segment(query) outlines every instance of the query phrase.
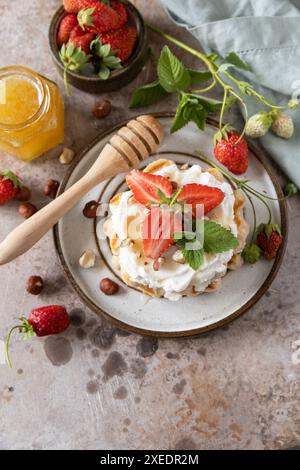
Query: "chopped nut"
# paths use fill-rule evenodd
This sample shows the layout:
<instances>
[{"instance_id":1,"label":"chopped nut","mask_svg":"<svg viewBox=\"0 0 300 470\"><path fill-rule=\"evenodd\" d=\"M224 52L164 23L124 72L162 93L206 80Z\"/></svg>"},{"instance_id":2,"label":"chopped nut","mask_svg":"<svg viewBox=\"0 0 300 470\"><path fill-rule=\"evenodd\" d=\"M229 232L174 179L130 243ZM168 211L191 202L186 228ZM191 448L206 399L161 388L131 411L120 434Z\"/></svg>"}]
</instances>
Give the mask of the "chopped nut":
<instances>
[{"instance_id":1,"label":"chopped nut","mask_svg":"<svg viewBox=\"0 0 300 470\"><path fill-rule=\"evenodd\" d=\"M111 102L108 100L101 100L101 101L96 103L93 109L93 115L98 119L100 119L104 118L110 114L111 110Z\"/></svg>"},{"instance_id":2,"label":"chopped nut","mask_svg":"<svg viewBox=\"0 0 300 470\"><path fill-rule=\"evenodd\" d=\"M96 218L97 214L97 211L100 204L96 201L89 201L85 206L83 210L83 215L88 218Z\"/></svg>"},{"instance_id":3,"label":"chopped nut","mask_svg":"<svg viewBox=\"0 0 300 470\"><path fill-rule=\"evenodd\" d=\"M187 170L189 168L189 164L187 163L183 164L180 168L182 170Z\"/></svg>"},{"instance_id":4,"label":"chopped nut","mask_svg":"<svg viewBox=\"0 0 300 470\"><path fill-rule=\"evenodd\" d=\"M47 180L45 184L44 191L45 196L46 196L52 199L55 199L60 183L56 180L51 179Z\"/></svg>"},{"instance_id":5,"label":"chopped nut","mask_svg":"<svg viewBox=\"0 0 300 470\"><path fill-rule=\"evenodd\" d=\"M21 186L23 187L20 187L18 192L15 197L16 200L22 202L26 202L30 200L31 196L31 192L29 188L25 186Z\"/></svg>"},{"instance_id":6,"label":"chopped nut","mask_svg":"<svg viewBox=\"0 0 300 470\"><path fill-rule=\"evenodd\" d=\"M79 260L79 263L81 267L87 269L91 268L95 266L96 259L96 255L95 254L92 250L88 249L82 254Z\"/></svg>"},{"instance_id":7,"label":"chopped nut","mask_svg":"<svg viewBox=\"0 0 300 470\"><path fill-rule=\"evenodd\" d=\"M186 262L181 250L177 250L173 255L172 257L173 261L175 261L177 263L181 264L185 264L185 262Z\"/></svg>"},{"instance_id":8,"label":"chopped nut","mask_svg":"<svg viewBox=\"0 0 300 470\"><path fill-rule=\"evenodd\" d=\"M23 202L25 203L20 204L19 209L19 213L23 218L27 219L29 218L39 210L32 204L28 202Z\"/></svg>"},{"instance_id":9,"label":"chopped nut","mask_svg":"<svg viewBox=\"0 0 300 470\"><path fill-rule=\"evenodd\" d=\"M119 290L119 286L115 282L108 278L105 278L101 280L100 285L100 290L106 295L112 295L116 294Z\"/></svg>"},{"instance_id":10,"label":"chopped nut","mask_svg":"<svg viewBox=\"0 0 300 470\"><path fill-rule=\"evenodd\" d=\"M162 257L158 258L158 259L154 261L153 266L154 271L159 271L160 266L162 265L165 260L163 257Z\"/></svg>"},{"instance_id":11,"label":"chopped nut","mask_svg":"<svg viewBox=\"0 0 300 470\"><path fill-rule=\"evenodd\" d=\"M43 279L39 276L32 276L27 280L26 287L27 292L33 295L39 295L42 291L44 286Z\"/></svg>"},{"instance_id":12,"label":"chopped nut","mask_svg":"<svg viewBox=\"0 0 300 470\"><path fill-rule=\"evenodd\" d=\"M59 158L59 162L64 165L69 164L71 163L74 157L74 151L68 148L64 148L63 152L62 153Z\"/></svg>"}]
</instances>

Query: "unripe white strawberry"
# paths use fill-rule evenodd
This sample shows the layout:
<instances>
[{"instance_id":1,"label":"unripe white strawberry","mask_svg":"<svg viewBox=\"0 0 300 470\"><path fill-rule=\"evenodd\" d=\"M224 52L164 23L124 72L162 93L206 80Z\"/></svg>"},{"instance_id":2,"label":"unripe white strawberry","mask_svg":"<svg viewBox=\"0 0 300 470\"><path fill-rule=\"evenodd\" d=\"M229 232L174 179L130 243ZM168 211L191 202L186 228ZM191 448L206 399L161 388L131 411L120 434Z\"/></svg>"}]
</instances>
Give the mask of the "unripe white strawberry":
<instances>
[{"instance_id":1,"label":"unripe white strawberry","mask_svg":"<svg viewBox=\"0 0 300 470\"><path fill-rule=\"evenodd\" d=\"M272 127L272 131L277 135L282 138L286 139L290 139L293 135L294 131L294 125L293 121L291 117L285 113L281 112L280 111L275 119L274 119Z\"/></svg>"},{"instance_id":2,"label":"unripe white strawberry","mask_svg":"<svg viewBox=\"0 0 300 470\"><path fill-rule=\"evenodd\" d=\"M246 135L253 138L258 138L262 137L266 135L272 123L272 120L271 115L265 112L261 112L256 114L251 117L250 118L247 122L245 130Z\"/></svg>"}]
</instances>

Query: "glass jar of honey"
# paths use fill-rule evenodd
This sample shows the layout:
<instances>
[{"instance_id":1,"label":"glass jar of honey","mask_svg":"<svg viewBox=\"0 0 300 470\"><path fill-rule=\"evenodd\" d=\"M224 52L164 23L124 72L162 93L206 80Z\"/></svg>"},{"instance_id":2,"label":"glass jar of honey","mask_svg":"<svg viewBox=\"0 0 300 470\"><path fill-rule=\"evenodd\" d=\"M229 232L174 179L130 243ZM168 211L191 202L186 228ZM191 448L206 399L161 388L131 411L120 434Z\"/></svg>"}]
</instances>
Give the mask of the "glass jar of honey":
<instances>
[{"instance_id":1,"label":"glass jar of honey","mask_svg":"<svg viewBox=\"0 0 300 470\"><path fill-rule=\"evenodd\" d=\"M18 66L11 66L0 69L0 149L25 161L31 161L64 141L64 115L63 104L58 87L55 83L48 79L27 68Z\"/></svg>"}]
</instances>

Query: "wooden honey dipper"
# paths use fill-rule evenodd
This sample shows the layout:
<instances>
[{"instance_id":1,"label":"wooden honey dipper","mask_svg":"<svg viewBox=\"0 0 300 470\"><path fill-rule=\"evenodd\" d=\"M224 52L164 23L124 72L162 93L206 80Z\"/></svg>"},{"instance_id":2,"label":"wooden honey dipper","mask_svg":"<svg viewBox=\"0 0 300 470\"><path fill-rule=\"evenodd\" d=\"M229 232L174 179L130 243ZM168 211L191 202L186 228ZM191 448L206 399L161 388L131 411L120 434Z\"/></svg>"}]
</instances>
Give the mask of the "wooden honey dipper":
<instances>
[{"instance_id":1,"label":"wooden honey dipper","mask_svg":"<svg viewBox=\"0 0 300 470\"><path fill-rule=\"evenodd\" d=\"M82 178L66 191L11 232L0 245L0 265L8 263L29 250L70 210L75 206L84 195L101 182L116 175L136 167L151 154L155 153L158 146L163 140L163 128L153 116L145 115L130 121L113 136L105 146L94 164Z\"/></svg>"}]
</instances>

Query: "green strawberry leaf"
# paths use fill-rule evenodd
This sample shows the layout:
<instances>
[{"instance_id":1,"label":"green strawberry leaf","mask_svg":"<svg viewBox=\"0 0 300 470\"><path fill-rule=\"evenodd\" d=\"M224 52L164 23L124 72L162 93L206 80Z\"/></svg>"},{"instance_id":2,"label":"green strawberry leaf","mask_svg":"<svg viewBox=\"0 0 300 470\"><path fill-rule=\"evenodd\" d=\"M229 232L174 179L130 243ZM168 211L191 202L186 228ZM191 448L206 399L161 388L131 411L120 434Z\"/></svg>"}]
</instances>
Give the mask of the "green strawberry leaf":
<instances>
[{"instance_id":1,"label":"green strawberry leaf","mask_svg":"<svg viewBox=\"0 0 300 470\"><path fill-rule=\"evenodd\" d=\"M94 26L93 22L93 18L92 16L95 10L95 7L91 7L93 8L85 8L79 11L77 15L77 19L80 26L83 30L85 30L85 26Z\"/></svg>"},{"instance_id":2,"label":"green strawberry leaf","mask_svg":"<svg viewBox=\"0 0 300 470\"><path fill-rule=\"evenodd\" d=\"M188 71L182 63L170 50L166 45L162 51L159 60L157 70L159 80L162 87L169 93L180 90L184 90L190 86L191 80L190 76Z\"/></svg>"},{"instance_id":3,"label":"green strawberry leaf","mask_svg":"<svg viewBox=\"0 0 300 470\"><path fill-rule=\"evenodd\" d=\"M222 253L227 251L232 250L238 247L239 243L236 237L228 230L219 224L215 222L207 220L204 220L204 251L207 253Z\"/></svg>"},{"instance_id":4,"label":"green strawberry leaf","mask_svg":"<svg viewBox=\"0 0 300 470\"><path fill-rule=\"evenodd\" d=\"M99 72L99 76L102 80L106 80L108 79L110 75L110 71L109 68L104 65L102 65Z\"/></svg>"},{"instance_id":5,"label":"green strawberry leaf","mask_svg":"<svg viewBox=\"0 0 300 470\"><path fill-rule=\"evenodd\" d=\"M230 64L241 70L248 71L252 71L252 70L249 64L248 64L243 60L234 52L230 52L224 59L225 62Z\"/></svg>"},{"instance_id":6,"label":"green strawberry leaf","mask_svg":"<svg viewBox=\"0 0 300 470\"><path fill-rule=\"evenodd\" d=\"M17 175L10 170L9 169L5 169L0 172L0 174L3 180L8 180L12 182L15 188L21 187L20 186L20 180Z\"/></svg>"},{"instance_id":7,"label":"green strawberry leaf","mask_svg":"<svg viewBox=\"0 0 300 470\"><path fill-rule=\"evenodd\" d=\"M157 102L166 95L166 91L160 84L158 80L151 83L146 84L134 92L131 98L129 106L131 109L141 107L147 106Z\"/></svg>"}]
</instances>

